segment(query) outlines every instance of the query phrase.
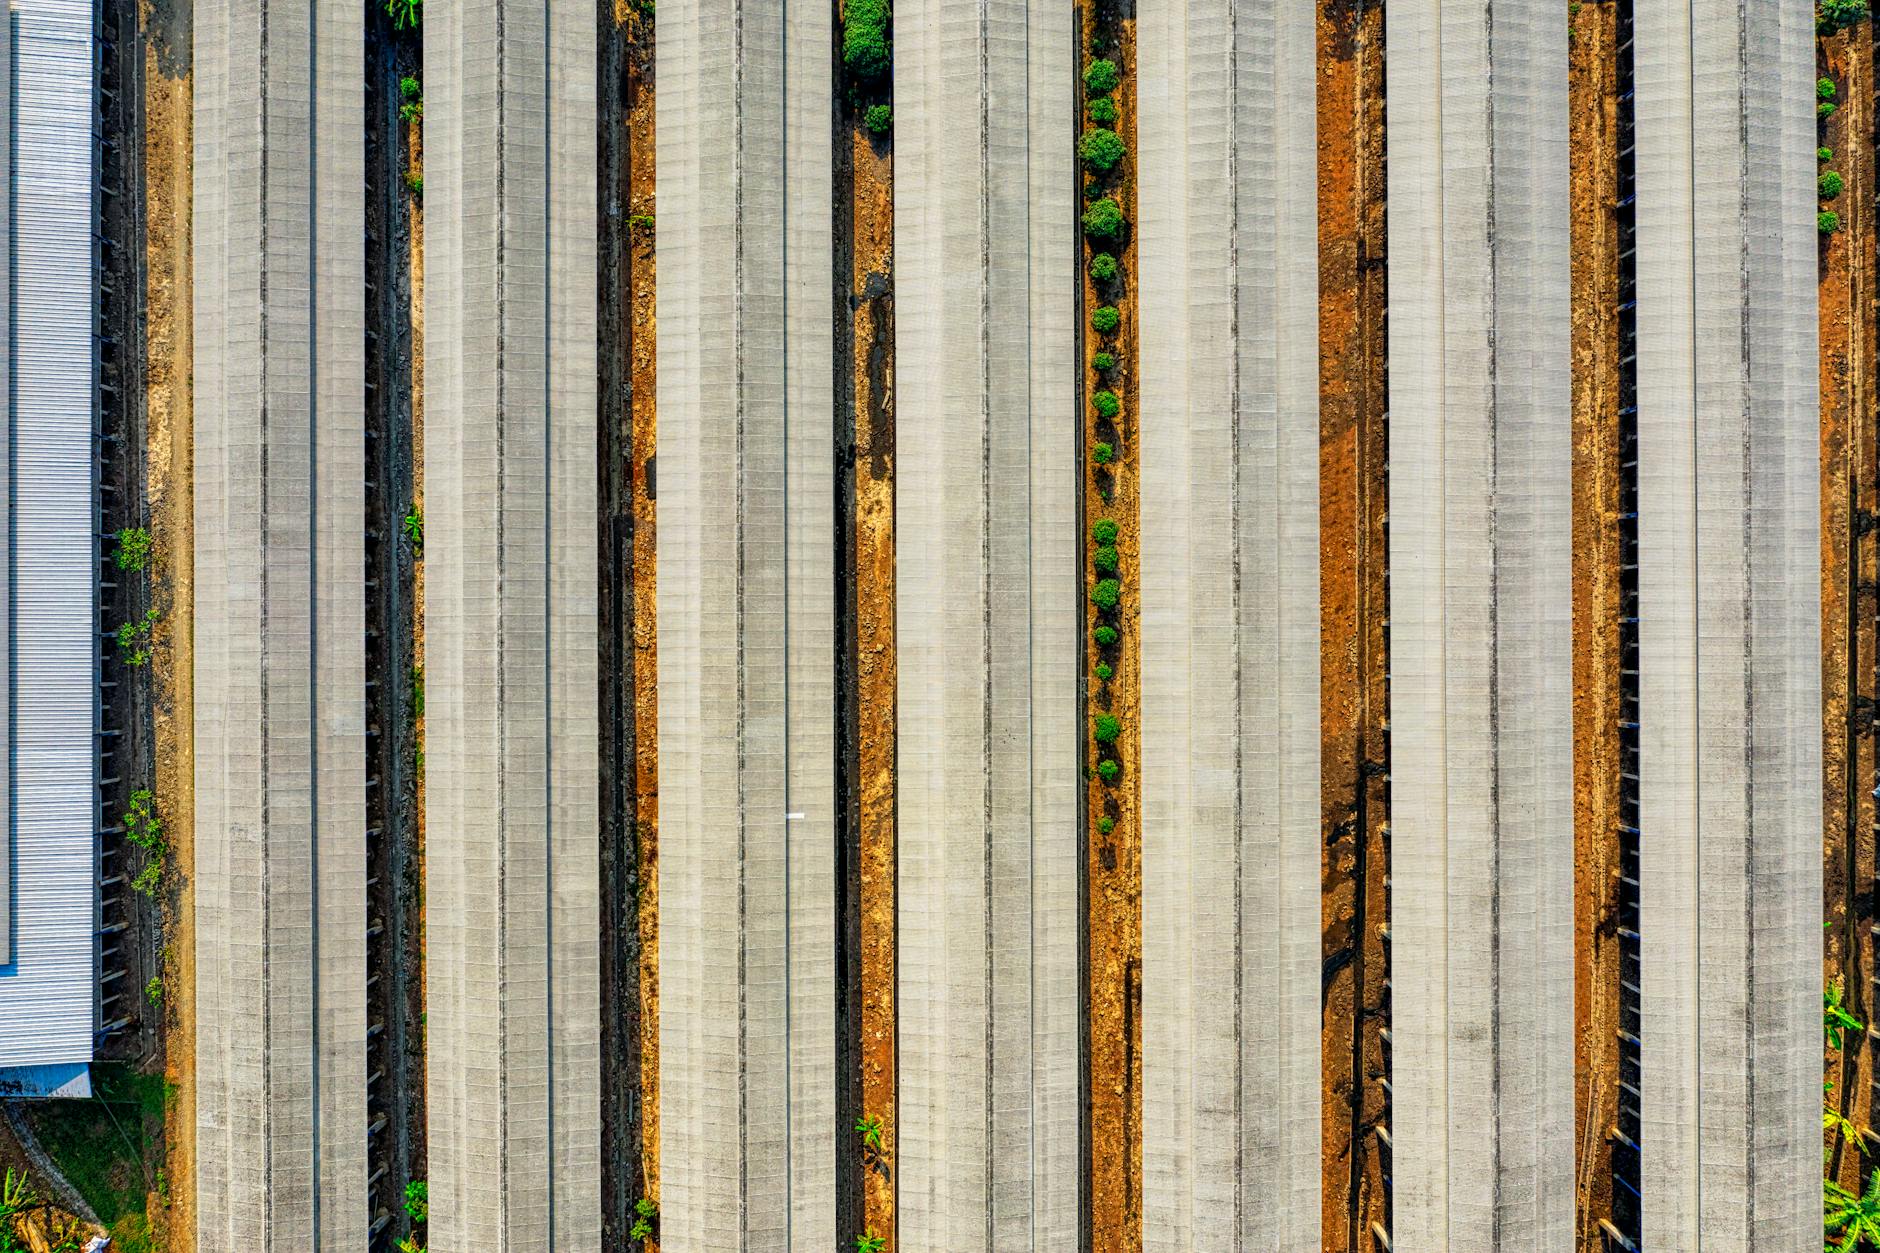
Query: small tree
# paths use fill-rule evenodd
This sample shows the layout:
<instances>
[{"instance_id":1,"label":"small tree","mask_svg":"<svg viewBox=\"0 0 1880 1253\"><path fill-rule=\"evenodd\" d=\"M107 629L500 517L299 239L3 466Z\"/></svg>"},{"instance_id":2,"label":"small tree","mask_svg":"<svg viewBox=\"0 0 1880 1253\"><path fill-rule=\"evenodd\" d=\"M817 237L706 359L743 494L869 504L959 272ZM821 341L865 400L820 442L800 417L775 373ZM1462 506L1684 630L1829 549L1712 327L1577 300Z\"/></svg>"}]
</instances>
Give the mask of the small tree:
<instances>
[{"instance_id":1,"label":"small tree","mask_svg":"<svg viewBox=\"0 0 1880 1253\"><path fill-rule=\"evenodd\" d=\"M1093 631L1093 636L1097 644L1101 647L1108 647L1116 643L1119 637L1115 628L1107 625L1100 625Z\"/></svg>"},{"instance_id":2,"label":"small tree","mask_svg":"<svg viewBox=\"0 0 1880 1253\"><path fill-rule=\"evenodd\" d=\"M892 107L884 103L872 105L866 112L864 124L870 133L879 136L888 134L892 126Z\"/></svg>"},{"instance_id":3,"label":"small tree","mask_svg":"<svg viewBox=\"0 0 1880 1253\"><path fill-rule=\"evenodd\" d=\"M1121 73L1115 63L1107 58L1090 61L1083 73L1083 81L1087 93L1092 96L1102 96L1114 91L1121 81Z\"/></svg>"},{"instance_id":4,"label":"small tree","mask_svg":"<svg viewBox=\"0 0 1880 1253\"><path fill-rule=\"evenodd\" d=\"M1112 130L1104 128L1091 128L1084 133L1078 144L1078 155L1085 165L1094 170L1105 172L1112 170L1126 155L1127 149L1120 137Z\"/></svg>"},{"instance_id":5,"label":"small tree","mask_svg":"<svg viewBox=\"0 0 1880 1253\"><path fill-rule=\"evenodd\" d=\"M888 73L892 64L891 43L892 37L891 14L887 0L847 0L843 12L843 59L845 67L858 79L872 81Z\"/></svg>"},{"instance_id":6,"label":"small tree","mask_svg":"<svg viewBox=\"0 0 1880 1253\"><path fill-rule=\"evenodd\" d=\"M1089 104L1086 114L1091 122L1107 126L1113 125L1118 115L1117 107L1111 99L1105 97L1092 100Z\"/></svg>"},{"instance_id":7,"label":"small tree","mask_svg":"<svg viewBox=\"0 0 1880 1253\"><path fill-rule=\"evenodd\" d=\"M1094 718L1093 737L1098 743L1107 745L1113 743L1119 738L1121 727L1120 721L1115 715L1108 713L1100 713Z\"/></svg>"},{"instance_id":8,"label":"small tree","mask_svg":"<svg viewBox=\"0 0 1880 1253\"><path fill-rule=\"evenodd\" d=\"M1092 202L1081 217L1084 234L1092 239L1108 241L1120 238L1127 223L1120 205L1113 197L1105 197Z\"/></svg>"},{"instance_id":9,"label":"small tree","mask_svg":"<svg viewBox=\"0 0 1880 1253\"><path fill-rule=\"evenodd\" d=\"M1114 306L1104 305L1093 312L1091 322L1093 329L1102 334L1108 334L1113 332L1120 326L1120 311Z\"/></svg>"},{"instance_id":10,"label":"small tree","mask_svg":"<svg viewBox=\"0 0 1880 1253\"><path fill-rule=\"evenodd\" d=\"M1090 272L1094 280L1101 283L1113 282L1118 273L1118 263L1116 258L1108 253L1098 253L1090 262Z\"/></svg>"},{"instance_id":11,"label":"small tree","mask_svg":"<svg viewBox=\"0 0 1880 1253\"><path fill-rule=\"evenodd\" d=\"M1821 174L1818 179L1818 193L1820 198L1824 200L1831 200L1839 196L1845 188L1844 178L1837 172L1830 170Z\"/></svg>"},{"instance_id":12,"label":"small tree","mask_svg":"<svg viewBox=\"0 0 1880 1253\"><path fill-rule=\"evenodd\" d=\"M1099 609L1107 611L1115 608L1120 598L1120 581L1115 578L1107 578L1099 581L1092 586L1089 597Z\"/></svg>"}]
</instances>

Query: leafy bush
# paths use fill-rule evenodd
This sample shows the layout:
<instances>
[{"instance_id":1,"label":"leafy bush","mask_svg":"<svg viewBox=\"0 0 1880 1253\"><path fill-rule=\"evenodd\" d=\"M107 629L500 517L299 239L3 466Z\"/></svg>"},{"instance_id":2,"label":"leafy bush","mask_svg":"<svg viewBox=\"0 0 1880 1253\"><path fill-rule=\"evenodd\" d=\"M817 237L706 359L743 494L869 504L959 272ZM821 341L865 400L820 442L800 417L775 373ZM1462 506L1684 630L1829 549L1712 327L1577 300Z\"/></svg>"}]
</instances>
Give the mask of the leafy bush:
<instances>
[{"instance_id":1,"label":"leafy bush","mask_svg":"<svg viewBox=\"0 0 1880 1253\"><path fill-rule=\"evenodd\" d=\"M413 1180L406 1183L404 1207L412 1221L421 1223L428 1221L428 1183L423 1180Z\"/></svg>"},{"instance_id":2,"label":"leafy bush","mask_svg":"<svg viewBox=\"0 0 1880 1253\"><path fill-rule=\"evenodd\" d=\"M1119 776L1121 771L1119 763L1112 759L1104 759L1098 763L1097 772L1106 783L1114 783Z\"/></svg>"},{"instance_id":3,"label":"leafy bush","mask_svg":"<svg viewBox=\"0 0 1880 1253\"><path fill-rule=\"evenodd\" d=\"M1100 253L1093 258L1090 265L1090 272L1093 279L1101 283L1113 282L1118 273L1118 262L1112 254Z\"/></svg>"},{"instance_id":4,"label":"leafy bush","mask_svg":"<svg viewBox=\"0 0 1880 1253\"><path fill-rule=\"evenodd\" d=\"M121 529L117 534L118 550L114 558L118 569L125 571L140 572L146 568L152 551L153 541L148 530L138 527Z\"/></svg>"},{"instance_id":5,"label":"leafy bush","mask_svg":"<svg viewBox=\"0 0 1880 1253\"><path fill-rule=\"evenodd\" d=\"M145 987L145 994L147 1002L152 1005L160 1005L163 997L163 988L160 976L153 976L147 983Z\"/></svg>"},{"instance_id":6,"label":"leafy bush","mask_svg":"<svg viewBox=\"0 0 1880 1253\"><path fill-rule=\"evenodd\" d=\"M1106 197L1096 201L1087 208L1082 217L1083 232L1092 239L1113 240L1122 236L1126 221L1119 204L1113 197Z\"/></svg>"},{"instance_id":7,"label":"leafy bush","mask_svg":"<svg viewBox=\"0 0 1880 1253\"><path fill-rule=\"evenodd\" d=\"M1093 633L1096 643L1102 647L1107 647L1116 643L1119 637L1118 633L1113 627L1106 625L1099 625Z\"/></svg>"},{"instance_id":8,"label":"leafy bush","mask_svg":"<svg viewBox=\"0 0 1880 1253\"><path fill-rule=\"evenodd\" d=\"M892 106L883 103L871 106L866 112L864 124L870 133L878 136L887 134L892 128Z\"/></svg>"},{"instance_id":9,"label":"leafy bush","mask_svg":"<svg viewBox=\"0 0 1880 1253\"><path fill-rule=\"evenodd\" d=\"M1121 76L1120 71L1114 62L1108 59L1099 59L1089 62L1083 74L1083 81L1086 91L1092 96L1103 96L1113 91L1120 84Z\"/></svg>"},{"instance_id":10,"label":"leafy bush","mask_svg":"<svg viewBox=\"0 0 1880 1253\"><path fill-rule=\"evenodd\" d=\"M1099 680L1107 682L1113 676L1113 669L1108 663L1099 661L1094 668L1094 673Z\"/></svg>"},{"instance_id":11,"label":"leafy bush","mask_svg":"<svg viewBox=\"0 0 1880 1253\"><path fill-rule=\"evenodd\" d=\"M1832 79L1823 76L1817 80L1817 97L1822 100L1832 100L1836 98L1836 87Z\"/></svg>"},{"instance_id":12,"label":"leafy bush","mask_svg":"<svg viewBox=\"0 0 1880 1253\"><path fill-rule=\"evenodd\" d=\"M888 0L846 0L843 16L843 62L850 73L862 80L874 80L887 73L891 66L891 15Z\"/></svg>"},{"instance_id":13,"label":"leafy bush","mask_svg":"<svg viewBox=\"0 0 1880 1253\"><path fill-rule=\"evenodd\" d=\"M1818 122L1824 122L1833 116L1836 111L1837 106L1832 102L1823 102L1818 105Z\"/></svg>"},{"instance_id":14,"label":"leafy bush","mask_svg":"<svg viewBox=\"0 0 1880 1253\"><path fill-rule=\"evenodd\" d=\"M1817 7L1817 28L1819 34L1830 35L1867 19L1869 15L1869 0L1819 0Z\"/></svg>"},{"instance_id":15,"label":"leafy bush","mask_svg":"<svg viewBox=\"0 0 1880 1253\"><path fill-rule=\"evenodd\" d=\"M403 76L400 81L399 88L401 100L399 108L399 115L402 121L408 124L417 122L422 118L423 108L421 83L417 78L410 76Z\"/></svg>"},{"instance_id":16,"label":"leafy bush","mask_svg":"<svg viewBox=\"0 0 1880 1253\"><path fill-rule=\"evenodd\" d=\"M1107 351L1100 351L1093 356L1093 367L1100 372L1106 372L1115 368L1117 361L1115 355Z\"/></svg>"},{"instance_id":17,"label":"leafy bush","mask_svg":"<svg viewBox=\"0 0 1880 1253\"><path fill-rule=\"evenodd\" d=\"M1112 519L1101 519L1092 525L1091 534L1093 542L1099 545L1113 545L1116 541L1120 532L1119 525Z\"/></svg>"},{"instance_id":18,"label":"leafy bush","mask_svg":"<svg viewBox=\"0 0 1880 1253\"><path fill-rule=\"evenodd\" d=\"M1115 417L1120 411L1120 400L1113 391L1101 390L1093 394L1092 400L1093 406L1100 416L1107 419Z\"/></svg>"},{"instance_id":19,"label":"leafy bush","mask_svg":"<svg viewBox=\"0 0 1880 1253\"><path fill-rule=\"evenodd\" d=\"M1095 549L1093 553L1093 566L1099 573L1108 574L1115 574L1118 569L1118 555L1115 546L1107 545Z\"/></svg>"},{"instance_id":20,"label":"leafy bush","mask_svg":"<svg viewBox=\"0 0 1880 1253\"><path fill-rule=\"evenodd\" d=\"M1120 597L1120 581L1114 577L1103 579L1094 584L1090 591L1090 599L1099 609L1110 610L1116 606Z\"/></svg>"},{"instance_id":21,"label":"leafy bush","mask_svg":"<svg viewBox=\"0 0 1880 1253\"><path fill-rule=\"evenodd\" d=\"M1090 121L1102 125L1113 125L1118 115L1116 104L1110 99L1105 97L1092 100L1089 104L1087 112Z\"/></svg>"},{"instance_id":22,"label":"leafy bush","mask_svg":"<svg viewBox=\"0 0 1880 1253\"><path fill-rule=\"evenodd\" d=\"M1108 835L1114 830L1115 824L1115 820L1108 816L1104 816L1098 819L1098 829L1101 834Z\"/></svg>"},{"instance_id":23,"label":"leafy bush","mask_svg":"<svg viewBox=\"0 0 1880 1253\"><path fill-rule=\"evenodd\" d=\"M1093 313L1091 321L1093 329L1102 334L1107 334L1115 331L1120 324L1120 313L1116 307L1107 305L1099 308Z\"/></svg>"},{"instance_id":24,"label":"leafy bush","mask_svg":"<svg viewBox=\"0 0 1880 1253\"><path fill-rule=\"evenodd\" d=\"M1110 171L1126 156L1126 146L1113 130L1102 128L1093 128L1085 131L1078 144L1078 157L1090 168L1100 171Z\"/></svg>"},{"instance_id":25,"label":"leafy bush","mask_svg":"<svg viewBox=\"0 0 1880 1253\"><path fill-rule=\"evenodd\" d=\"M1840 220L1837 212L1829 210L1823 210L1818 213L1817 222L1819 232L1823 234L1831 234L1837 232L1840 228Z\"/></svg>"},{"instance_id":26,"label":"leafy bush","mask_svg":"<svg viewBox=\"0 0 1880 1253\"><path fill-rule=\"evenodd\" d=\"M1097 465L1106 465L1114 460L1114 447L1109 443L1100 441L1093 446L1092 459Z\"/></svg>"},{"instance_id":27,"label":"leafy bush","mask_svg":"<svg viewBox=\"0 0 1880 1253\"><path fill-rule=\"evenodd\" d=\"M1821 174L1818 179L1818 189L1819 197L1824 200L1832 200L1842 193L1845 186L1843 178L1838 172L1830 170Z\"/></svg>"},{"instance_id":28,"label":"leafy bush","mask_svg":"<svg viewBox=\"0 0 1880 1253\"><path fill-rule=\"evenodd\" d=\"M1818 162L1825 162L1832 159L1833 155L1833 150L1828 147L1824 146L1817 149L1817 156Z\"/></svg>"},{"instance_id":29,"label":"leafy bush","mask_svg":"<svg viewBox=\"0 0 1880 1253\"><path fill-rule=\"evenodd\" d=\"M1099 743L1108 745L1115 742L1119 738L1121 727L1120 721L1115 715L1108 713L1099 713L1094 719L1093 738Z\"/></svg>"}]
</instances>

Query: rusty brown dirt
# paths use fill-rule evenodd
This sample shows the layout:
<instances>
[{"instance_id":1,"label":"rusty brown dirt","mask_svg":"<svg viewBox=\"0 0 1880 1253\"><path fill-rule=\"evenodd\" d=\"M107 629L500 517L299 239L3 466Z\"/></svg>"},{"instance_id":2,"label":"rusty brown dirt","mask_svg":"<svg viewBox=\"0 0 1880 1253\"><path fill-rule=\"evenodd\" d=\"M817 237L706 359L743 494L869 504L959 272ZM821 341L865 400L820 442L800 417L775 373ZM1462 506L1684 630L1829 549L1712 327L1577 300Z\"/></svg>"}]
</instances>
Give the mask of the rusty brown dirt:
<instances>
[{"instance_id":1,"label":"rusty brown dirt","mask_svg":"<svg viewBox=\"0 0 1880 1253\"><path fill-rule=\"evenodd\" d=\"M144 187L146 230L146 490L154 542L153 599L164 613L156 632L153 664L155 788L174 866L165 903L164 998L164 1075L174 1097L165 1104L167 1205L150 1207L151 1221L168 1253L187 1253L195 1248L194 1183L195 1143L194 1059L195 1021L193 806L193 447L191 252L192 141L191 10L185 0L146 0L139 8L144 60Z\"/></svg>"},{"instance_id":2,"label":"rusty brown dirt","mask_svg":"<svg viewBox=\"0 0 1880 1253\"><path fill-rule=\"evenodd\" d=\"M1320 7L1318 23L1318 136L1321 384L1320 407L1322 891L1322 1237L1325 1250L1387 1250L1388 1202L1382 1183L1388 1118L1386 1091L1388 848L1387 426L1383 7L1363 0L1331 0Z\"/></svg>"},{"instance_id":3,"label":"rusty brown dirt","mask_svg":"<svg viewBox=\"0 0 1880 1253\"><path fill-rule=\"evenodd\" d=\"M1100 520L1114 520L1121 598L1110 620L1121 638L1108 648L1096 643L1094 610L1086 606L1085 685L1088 719L1105 711L1119 718L1122 734L1106 751L1087 733L1087 929L1091 1234L1093 1253L1138 1253L1142 1247L1141 1062L1141 941L1139 493L1138 438L1139 431L1137 254L1133 229L1117 251L1120 279L1100 289L1089 273L1088 258L1107 249L1087 245L1082 286L1085 461L1083 550L1087 585L1100 577L1090 564L1091 528ZM1133 4L1108 0L1079 0L1082 65L1102 56L1113 60L1121 71L1115 131L1127 140L1136 136L1136 26ZM1120 201L1127 222L1136 217L1136 160L1133 143L1123 162L1101 185ZM1122 318L1113 338L1089 330L1090 314L1104 304L1114 304ZM1122 405L1115 419L1102 419L1089 405L1089 397L1104 387L1116 393ZM1103 757L1113 757L1122 768L1116 782L1105 782L1094 769ZM1116 458L1108 465L1098 465L1090 453L1097 441L1112 442ZM1114 352L1117 367L1106 373L1097 370L1093 356L1104 348ZM1097 676L1100 662L1114 670L1107 682ZM1080 87L1080 130L1086 97Z\"/></svg>"},{"instance_id":4,"label":"rusty brown dirt","mask_svg":"<svg viewBox=\"0 0 1880 1253\"><path fill-rule=\"evenodd\" d=\"M1574 741L1575 787L1576 1150L1579 1248L1597 1253L1604 1247L1598 1224L1612 1215L1612 1129L1618 1112L1620 957L1616 927L1620 865L1621 786L1621 570L1623 561L1618 226L1617 74L1614 6L1602 3L1580 5L1571 15L1569 55L1572 267Z\"/></svg>"},{"instance_id":5,"label":"rusty brown dirt","mask_svg":"<svg viewBox=\"0 0 1880 1253\"><path fill-rule=\"evenodd\" d=\"M853 576L854 580L857 726L861 1113L880 1126L880 1149L864 1147L862 1166L862 1230L884 1239L883 1253L896 1249L895 1179L896 1111L896 905L895 782L896 702L893 300L892 296L893 176L891 141L872 139L861 122L862 109L850 108L850 121L852 370L855 408Z\"/></svg>"},{"instance_id":6,"label":"rusty brown dirt","mask_svg":"<svg viewBox=\"0 0 1880 1253\"><path fill-rule=\"evenodd\" d=\"M1839 108L1821 128L1821 144L1833 152L1820 168L1840 172L1846 189L1825 207L1839 212L1842 229L1823 238L1819 290L1821 386L1822 613L1825 982L1841 981L1851 1012L1865 1023L1873 1020L1874 947L1872 934L1875 849L1873 702L1875 694L1876 454L1872 391L1875 364L1873 95L1875 88L1871 24L1865 23L1818 42L1818 73L1834 80ZM1869 1034L1850 1031L1845 1050L1824 1055L1829 1104L1857 1128L1870 1128L1874 1058ZM1830 1134L1828 1176L1857 1191L1862 1187L1863 1159L1839 1134Z\"/></svg>"}]
</instances>

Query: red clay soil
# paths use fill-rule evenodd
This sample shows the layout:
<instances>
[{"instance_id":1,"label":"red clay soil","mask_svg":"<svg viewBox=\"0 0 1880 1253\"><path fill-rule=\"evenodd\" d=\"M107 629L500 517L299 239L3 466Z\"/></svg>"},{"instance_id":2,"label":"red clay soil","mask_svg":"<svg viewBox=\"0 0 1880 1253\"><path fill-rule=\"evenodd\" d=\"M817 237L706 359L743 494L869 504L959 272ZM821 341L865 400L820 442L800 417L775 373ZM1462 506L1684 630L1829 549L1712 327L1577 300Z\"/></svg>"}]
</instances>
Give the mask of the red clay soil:
<instances>
[{"instance_id":1,"label":"red clay soil","mask_svg":"<svg viewBox=\"0 0 1880 1253\"><path fill-rule=\"evenodd\" d=\"M1086 407L1084 542L1086 582L1098 577L1089 563L1091 526L1105 518L1118 523L1117 549L1121 599L1110 620L1121 639L1104 649L1086 632L1087 715L1111 712L1121 721L1121 737L1106 749L1089 740L1087 800L1088 1002L1091 1230L1093 1253L1138 1253L1141 1248L1141 935L1139 518L1136 251L1133 233L1117 253L1122 277L1101 292L1088 274L1087 258L1104 248L1087 248L1082 294L1084 327L1084 398L1107 386L1121 399L1120 413L1107 425ZM1079 0L1082 64L1099 57L1110 57L1121 71L1115 130L1128 141L1136 136L1135 35L1133 5ZM1134 145L1108 183L1132 223L1137 211ZM1122 319L1113 337L1103 337L1087 329L1091 312L1113 302ZM1116 459L1107 466L1096 465L1089 452L1098 439L1114 443ZM1122 768L1115 784L1103 781L1094 768L1102 757L1113 757ZM1119 364L1107 374L1097 372L1093 358L1104 347L1113 351ZM1108 682L1097 678L1095 667L1104 660L1115 670ZM1108 834L1099 827L1105 817L1114 823Z\"/></svg>"},{"instance_id":2,"label":"red clay soil","mask_svg":"<svg viewBox=\"0 0 1880 1253\"><path fill-rule=\"evenodd\" d=\"M1320 411L1322 706L1322 951L1325 975L1322 1002L1322 1247L1351 1252L1384 1248L1375 1235L1389 1228L1380 1134L1388 1124L1382 1030L1387 1029L1388 825L1387 376L1385 255L1384 14L1380 4L1338 0L1321 6L1318 23L1318 129L1321 381Z\"/></svg>"},{"instance_id":3,"label":"red clay soil","mask_svg":"<svg viewBox=\"0 0 1880 1253\"><path fill-rule=\"evenodd\" d=\"M880 1125L880 1149L862 1148L862 1231L882 1238L885 1253L896 1248L894 1163L896 1138L895 795L896 703L893 300L892 296L893 174L890 139L873 139L862 124L863 109L848 109L851 244L852 380L855 414L853 560L856 665L858 830L861 1116Z\"/></svg>"},{"instance_id":4,"label":"red clay soil","mask_svg":"<svg viewBox=\"0 0 1880 1253\"><path fill-rule=\"evenodd\" d=\"M1842 229L1822 240L1819 292L1822 440L1822 579L1825 982L1841 981L1851 1012L1865 1023L1874 1019L1873 893L1875 875L1874 738L1876 575L1876 434L1872 412L1875 345L1873 277L1875 273L1873 103L1875 86L1871 24L1865 23L1818 43L1818 73L1836 83L1838 110L1822 127L1820 143L1833 151L1821 168L1841 173L1846 189L1823 206L1839 213ZM1873 1051L1866 1033L1849 1032L1844 1052L1824 1055L1830 1105L1863 1130L1872 1122ZM1830 1140L1829 1174L1851 1190L1861 1188L1862 1158L1836 1133Z\"/></svg>"},{"instance_id":5,"label":"red clay soil","mask_svg":"<svg viewBox=\"0 0 1880 1253\"><path fill-rule=\"evenodd\" d=\"M1621 571L1623 556L1618 290L1617 173L1617 76L1613 6L1586 3L1573 13L1569 54L1572 249L1574 742L1575 774L1576 1150L1579 1247L1596 1253L1604 1247L1598 1224L1612 1213L1612 1129L1616 1120L1619 1068L1620 955L1616 928L1620 864L1621 786Z\"/></svg>"}]
</instances>

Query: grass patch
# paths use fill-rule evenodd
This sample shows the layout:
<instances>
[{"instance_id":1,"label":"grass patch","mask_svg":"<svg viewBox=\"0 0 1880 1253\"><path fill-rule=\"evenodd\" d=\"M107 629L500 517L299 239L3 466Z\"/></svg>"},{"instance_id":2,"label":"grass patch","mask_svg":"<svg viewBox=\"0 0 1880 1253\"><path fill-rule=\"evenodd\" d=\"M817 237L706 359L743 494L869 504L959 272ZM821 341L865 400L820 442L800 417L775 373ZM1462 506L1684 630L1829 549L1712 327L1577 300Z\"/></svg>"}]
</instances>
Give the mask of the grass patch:
<instances>
[{"instance_id":1,"label":"grass patch","mask_svg":"<svg viewBox=\"0 0 1880 1253\"><path fill-rule=\"evenodd\" d=\"M44 1149L113 1234L114 1253L152 1253L158 1246L150 1233L146 1211L147 1189L146 1165L155 1150L164 1112L165 1088L162 1076L141 1074L124 1065L103 1063L93 1066L94 1099L50 1101L31 1109L32 1126Z\"/></svg>"}]
</instances>

